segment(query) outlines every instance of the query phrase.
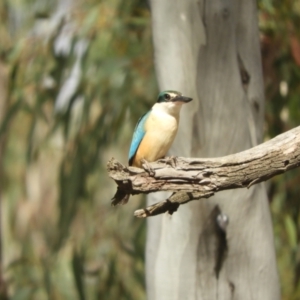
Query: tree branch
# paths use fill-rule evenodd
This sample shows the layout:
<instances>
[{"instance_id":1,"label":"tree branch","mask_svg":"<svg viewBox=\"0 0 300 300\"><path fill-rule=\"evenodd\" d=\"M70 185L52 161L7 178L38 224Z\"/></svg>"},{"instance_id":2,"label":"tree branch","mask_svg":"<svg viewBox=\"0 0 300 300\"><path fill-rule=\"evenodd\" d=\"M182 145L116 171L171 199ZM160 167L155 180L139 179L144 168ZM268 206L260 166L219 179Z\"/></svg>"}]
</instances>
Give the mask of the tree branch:
<instances>
[{"instance_id":1,"label":"tree branch","mask_svg":"<svg viewBox=\"0 0 300 300\"><path fill-rule=\"evenodd\" d=\"M146 217L156 215L167 211L172 214L180 205L193 200L210 197L219 191L231 189L249 187L253 185L266 180L278 174L283 173L300 165L300 126L299 126L268 141L260 145L239 153L218 158L191 158L173 157L162 159L156 162L149 163L145 162L142 169L133 167L127 167L119 163L113 158L108 162L107 167L110 177L115 180L118 186L118 190L113 199L113 205L120 203L126 194L132 194L147 193L159 191L173 191L174 193L166 200L155 204L145 209L140 209L135 212L135 216L140 217Z\"/></svg>"}]
</instances>

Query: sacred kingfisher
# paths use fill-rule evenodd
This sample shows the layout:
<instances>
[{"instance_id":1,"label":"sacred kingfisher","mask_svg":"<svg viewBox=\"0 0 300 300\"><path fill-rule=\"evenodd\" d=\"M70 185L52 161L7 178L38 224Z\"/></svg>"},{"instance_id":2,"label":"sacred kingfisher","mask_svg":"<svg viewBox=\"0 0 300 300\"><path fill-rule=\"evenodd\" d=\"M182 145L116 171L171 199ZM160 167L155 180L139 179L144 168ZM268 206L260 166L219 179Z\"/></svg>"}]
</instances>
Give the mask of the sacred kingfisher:
<instances>
[{"instance_id":1,"label":"sacred kingfisher","mask_svg":"<svg viewBox=\"0 0 300 300\"><path fill-rule=\"evenodd\" d=\"M142 161L152 162L164 157L167 153L173 142L178 129L180 111L183 104L192 101L192 98L186 97L179 92L167 90L169 91L164 91L159 94L157 101L153 106L150 111L143 115L139 120L136 126L133 136L129 152L129 166L142 167ZM123 204L128 203L129 195L118 189L116 196L112 200L112 205ZM124 199L117 201L116 197L117 194Z\"/></svg>"},{"instance_id":2,"label":"sacred kingfisher","mask_svg":"<svg viewBox=\"0 0 300 300\"><path fill-rule=\"evenodd\" d=\"M173 143L175 137L178 129L180 110L183 104L191 101L193 99L184 96L180 93L175 91L164 91L159 94L157 101L149 112L143 115L139 120L136 126L133 136L129 152L129 165L132 166L141 167L143 159L149 162L152 162L164 157Z\"/></svg>"}]
</instances>

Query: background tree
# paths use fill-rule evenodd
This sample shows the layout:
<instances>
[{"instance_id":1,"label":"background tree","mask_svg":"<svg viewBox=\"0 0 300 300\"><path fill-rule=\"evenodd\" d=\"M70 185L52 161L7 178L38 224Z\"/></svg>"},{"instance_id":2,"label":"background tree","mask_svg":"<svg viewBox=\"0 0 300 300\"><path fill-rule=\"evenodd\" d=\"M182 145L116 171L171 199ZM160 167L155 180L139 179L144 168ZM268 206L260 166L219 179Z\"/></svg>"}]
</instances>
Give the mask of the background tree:
<instances>
[{"instance_id":1,"label":"background tree","mask_svg":"<svg viewBox=\"0 0 300 300\"><path fill-rule=\"evenodd\" d=\"M0 2L0 72L1 116L5 116L0 128L2 146L1 163L2 232L4 277L9 297L20 299L140 299L144 298L144 256L145 222L132 218L132 212L138 205L134 199L124 208L112 209L109 202L115 186L107 177L105 163L112 156L123 159L125 164L132 131L139 116L150 108L158 92L153 71L153 56L150 13L144 1L133 0L127 1L114 0L60 1L33 0L5 1ZM299 1L281 1L259 0L260 31L267 96L266 118L265 127L267 136L271 137L299 123L299 64L297 47L299 39ZM279 270L281 275L283 299L299 299L299 255L298 178L300 172L296 170L271 181L269 195L274 223ZM199 104L198 112L204 114L200 119L199 133L202 150L210 144L202 133L203 127L213 131L219 118L210 119L207 113L211 108ZM59 96L69 78L76 78L72 94L65 98L67 105L61 110L57 110ZM174 88L202 97L206 92L202 82L190 86L191 81ZM192 19L197 30L202 27L203 18L199 13L201 6L191 7L185 15ZM194 60L202 41L203 28L188 48ZM192 150L177 143L175 150L181 155L195 154L200 145L193 145ZM183 65L189 77L205 71L197 65ZM165 47L160 50L165 51L177 41L169 37L161 42ZM224 30L229 31L226 24L233 22L232 10L224 21ZM192 29L188 18L183 22L184 15L179 15L181 22L190 30L189 39ZM163 85L164 70L158 71L161 89ZM81 41L87 41L86 51L80 47ZM181 131L188 130L191 135L191 126L182 126ZM240 85L240 75L235 73L236 83ZM224 96L228 102L235 100ZM234 41L234 35L229 38Z\"/></svg>"},{"instance_id":2,"label":"background tree","mask_svg":"<svg viewBox=\"0 0 300 300\"><path fill-rule=\"evenodd\" d=\"M183 1L170 5L169 1L158 1L152 0L151 5L156 67L161 90L168 89L178 89L194 98L193 109L186 108L182 115L178 137L172 149L172 154L189 157L216 157L241 151L262 142L264 103L263 82L255 1L215 1L205 2ZM261 184L246 190L238 190L219 193L212 199L198 201L184 206L175 214L171 216L166 215L149 220L147 247L147 288L149 299L218 299L222 294L222 299L280 299L270 214L265 187ZM223 213L230 219L226 231L221 234L216 219ZM162 196L154 195L150 199Z\"/></svg>"}]
</instances>

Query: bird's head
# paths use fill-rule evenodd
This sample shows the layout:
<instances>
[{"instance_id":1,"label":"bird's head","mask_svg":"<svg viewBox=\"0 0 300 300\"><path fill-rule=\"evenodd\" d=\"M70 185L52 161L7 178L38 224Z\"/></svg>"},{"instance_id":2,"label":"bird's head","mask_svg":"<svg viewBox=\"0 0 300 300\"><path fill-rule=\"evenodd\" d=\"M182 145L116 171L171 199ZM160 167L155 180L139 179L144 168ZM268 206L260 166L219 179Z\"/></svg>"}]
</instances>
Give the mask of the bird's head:
<instances>
[{"instance_id":1,"label":"bird's head","mask_svg":"<svg viewBox=\"0 0 300 300\"><path fill-rule=\"evenodd\" d=\"M180 92L168 90L161 92L158 96L158 97L157 101L155 105L156 107L160 107L164 110L169 111L167 112L171 113L179 111L182 105L191 101L192 101L192 98L187 97L183 96Z\"/></svg>"},{"instance_id":2,"label":"bird's head","mask_svg":"<svg viewBox=\"0 0 300 300\"><path fill-rule=\"evenodd\" d=\"M157 101L157 103L170 103L183 104L192 101L192 98L187 97L183 96L180 92L168 90L169 91L164 91L159 94Z\"/></svg>"}]
</instances>

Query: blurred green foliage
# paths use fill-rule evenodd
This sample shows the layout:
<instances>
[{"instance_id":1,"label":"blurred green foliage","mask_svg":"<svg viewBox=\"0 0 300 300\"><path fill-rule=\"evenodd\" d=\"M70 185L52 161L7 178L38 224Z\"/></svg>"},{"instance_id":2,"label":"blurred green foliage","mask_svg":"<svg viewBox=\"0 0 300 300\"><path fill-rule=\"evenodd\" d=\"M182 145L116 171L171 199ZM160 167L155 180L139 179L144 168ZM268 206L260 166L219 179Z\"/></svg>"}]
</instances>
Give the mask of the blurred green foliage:
<instances>
[{"instance_id":1,"label":"blurred green foliage","mask_svg":"<svg viewBox=\"0 0 300 300\"><path fill-rule=\"evenodd\" d=\"M0 7L1 22L0 27L0 76L7 76L7 85L2 84L1 106L5 107L1 128L3 164L1 172L3 211L3 253L6 282L10 299L145 299L144 265L145 222L132 217L132 212L138 203L134 201L125 209L111 208L110 203L115 187L106 175L106 162L113 154L126 160L126 154L132 131L141 111L148 109L157 90L154 76L149 11L144 2L136 0L128 1L115 0L103 1L90 0L86 1L74 1L75 5L64 12L67 17L57 18L57 8L62 3L46 1L13 1L1 2ZM55 111L55 104L64 85L72 76L72 71L78 62L82 71L73 78L76 82L64 108ZM80 40L88 46L80 61L77 56ZM61 51L57 51L57 43L62 34L67 42Z\"/></svg>"},{"instance_id":2,"label":"blurred green foliage","mask_svg":"<svg viewBox=\"0 0 300 300\"><path fill-rule=\"evenodd\" d=\"M11 299L145 299L144 265L145 222L133 218L131 213L139 202L134 200L121 210L110 206L110 200L115 187L106 176L105 162L112 156L121 157L125 163L132 130L139 116L150 107L157 90L153 69L153 53L151 39L150 12L144 0L100 0L74 1L75 5L67 11L67 18L55 18L60 1L28 0L10 1L0 1L0 94L1 172L3 263L8 294ZM300 91L300 1L259 0L259 15L266 96L266 136L272 137L297 125L300 119L299 101ZM295 170L273 179L268 187L274 223L275 240L284 299L300 299L300 266L299 171ZM59 95L74 70L77 62L82 71L78 74L74 88L62 109L55 109ZM57 51L57 42L62 34L70 38L64 51ZM79 61L77 48L82 40L88 47Z\"/></svg>"}]
</instances>

